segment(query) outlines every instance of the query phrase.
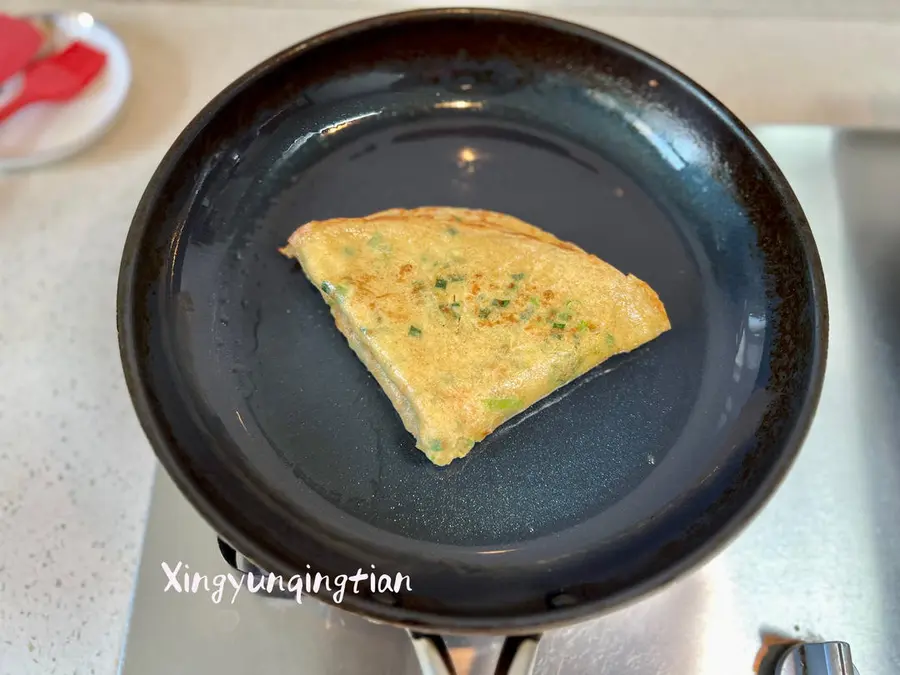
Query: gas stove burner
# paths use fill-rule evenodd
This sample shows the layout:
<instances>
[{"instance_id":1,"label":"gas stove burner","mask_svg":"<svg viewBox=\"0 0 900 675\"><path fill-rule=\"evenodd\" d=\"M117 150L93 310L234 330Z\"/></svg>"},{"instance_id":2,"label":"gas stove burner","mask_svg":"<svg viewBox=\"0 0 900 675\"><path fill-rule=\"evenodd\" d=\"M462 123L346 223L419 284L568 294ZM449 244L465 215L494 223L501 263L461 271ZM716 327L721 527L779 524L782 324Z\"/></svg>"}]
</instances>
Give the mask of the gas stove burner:
<instances>
[{"instance_id":1,"label":"gas stove burner","mask_svg":"<svg viewBox=\"0 0 900 675\"><path fill-rule=\"evenodd\" d=\"M884 283L896 270L896 224L900 200L893 177L900 171L900 135L799 127L758 127L753 130L784 169L813 224L833 297L834 339L828 344L836 370L823 389L823 404L794 469L756 522L707 565L649 598L596 620L551 631L541 639L533 675L594 675L601 673L704 675L753 671L764 630L778 633L787 644L757 669L759 675L809 675L816 650L850 654L837 640L852 646L852 664L845 656L839 675L895 675L900 633L900 614L872 599L891 598L900 539L887 536L872 538L872 532L890 532L900 501L900 473L886 464L884 448L897 446L897 369L890 350L900 339L897 327L884 319L896 313ZM154 484L119 675L154 675L172 672L229 675L271 671L309 675L422 675L415 647L430 648L394 626L374 624L351 612L304 595L303 602L268 599L245 589L215 603L208 592L169 591L161 563L173 569L180 563L205 576L264 572L226 543L213 544L218 533L192 508L165 472L159 472ZM482 675L495 665L500 646L485 637L473 656L471 674ZM832 551L854 551L853 555L827 555ZM876 344L878 349L859 349L860 344Z\"/></svg>"},{"instance_id":2,"label":"gas stove burner","mask_svg":"<svg viewBox=\"0 0 900 675\"><path fill-rule=\"evenodd\" d=\"M787 642L766 646L757 670L759 675L861 675L853 665L850 647L846 642L831 642L811 643ZM456 650L449 650L447 644L437 636L410 632L417 658L422 666L423 672L435 675L451 675L455 673L454 658L450 651L473 651L468 645L457 646ZM538 642L536 635L508 639L504 644L497 662L497 673L532 673ZM267 597L289 599L293 597L292 592L275 583L268 587L262 580L271 576L269 572L261 568L217 536L220 554L228 565L242 574L256 580L256 584L262 584L258 593Z\"/></svg>"}]
</instances>

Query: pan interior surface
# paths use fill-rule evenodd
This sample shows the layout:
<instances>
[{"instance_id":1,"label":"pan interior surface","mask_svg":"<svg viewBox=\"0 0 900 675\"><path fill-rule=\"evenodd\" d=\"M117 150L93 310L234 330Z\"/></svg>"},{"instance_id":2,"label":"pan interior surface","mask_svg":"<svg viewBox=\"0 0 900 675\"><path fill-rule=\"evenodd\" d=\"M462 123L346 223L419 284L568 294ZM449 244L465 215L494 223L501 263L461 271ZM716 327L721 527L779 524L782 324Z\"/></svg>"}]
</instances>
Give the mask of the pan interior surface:
<instances>
[{"instance_id":1,"label":"pan interior surface","mask_svg":"<svg viewBox=\"0 0 900 675\"><path fill-rule=\"evenodd\" d=\"M735 123L680 75L620 43L539 21L475 13L384 22L279 57L211 105L167 157L136 220L143 218L142 255L133 275L134 329L143 355L141 368L168 443L163 463L204 495L200 499L259 560L286 568L346 572L368 563L410 575L416 591L396 603L424 613L509 616L557 606L596 602L623 586L665 575L725 527L785 469L785 446L801 422L819 350L814 286L801 215L777 173ZM323 301L297 266L276 251L296 227L312 219L361 216L389 208L439 205L489 209L511 214L569 241L651 284L666 305L674 328L642 349L609 361L503 427L447 468L435 467L420 453L380 388L337 331ZM466 591L447 581L466 574Z\"/></svg>"},{"instance_id":2,"label":"pan interior surface","mask_svg":"<svg viewBox=\"0 0 900 675\"><path fill-rule=\"evenodd\" d=\"M235 410L234 430L249 463L262 456L278 457L273 468L350 515L381 530L420 541L451 545L504 547L558 532L595 517L640 485L653 469L688 459L690 438L683 457L668 458L698 404L713 408L719 393L702 393L709 340L727 341L733 352L740 320L735 304L720 297L716 316L708 317L700 264L691 251L690 231L677 225L629 176L594 152L553 133L491 116L454 113L415 118L359 131L346 142L337 134L312 158L292 156L250 187L216 201L217 216L205 234L190 232L187 246L202 242L196 258L187 250L180 289L194 297L211 298L207 306L192 311L215 357L199 373L204 392L217 392L216 410ZM436 204L485 208L517 215L589 250L660 289L676 329L646 348L610 361L513 420L445 469L434 466L418 451L387 398L342 337L318 291L276 250L296 226L312 219L366 215L382 209ZM259 171L274 165L284 140L274 140L275 153L252 158ZM744 400L750 390L745 379L728 390ZM734 332L711 335L727 320ZM717 416L700 433L714 433ZM289 125L287 139L298 135Z\"/></svg>"}]
</instances>

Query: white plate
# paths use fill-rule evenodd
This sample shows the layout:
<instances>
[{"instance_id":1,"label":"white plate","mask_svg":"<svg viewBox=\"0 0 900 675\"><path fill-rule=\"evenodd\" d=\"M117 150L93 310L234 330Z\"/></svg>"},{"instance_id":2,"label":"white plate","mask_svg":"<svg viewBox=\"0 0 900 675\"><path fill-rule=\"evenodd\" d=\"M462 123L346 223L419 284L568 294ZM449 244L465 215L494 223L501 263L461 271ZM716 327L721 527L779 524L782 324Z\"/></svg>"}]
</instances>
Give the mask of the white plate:
<instances>
[{"instance_id":1,"label":"white plate","mask_svg":"<svg viewBox=\"0 0 900 675\"><path fill-rule=\"evenodd\" d=\"M75 154L100 138L113 124L127 97L132 78L131 66L125 46L114 33L87 13L73 12L21 17L42 22L52 33L51 40L60 47L72 40L81 40L106 54L108 62L99 77L74 100L61 104L31 104L0 124L0 171L28 168L56 161ZM22 75L16 75L0 87L0 105L13 98L22 86Z\"/></svg>"}]
</instances>

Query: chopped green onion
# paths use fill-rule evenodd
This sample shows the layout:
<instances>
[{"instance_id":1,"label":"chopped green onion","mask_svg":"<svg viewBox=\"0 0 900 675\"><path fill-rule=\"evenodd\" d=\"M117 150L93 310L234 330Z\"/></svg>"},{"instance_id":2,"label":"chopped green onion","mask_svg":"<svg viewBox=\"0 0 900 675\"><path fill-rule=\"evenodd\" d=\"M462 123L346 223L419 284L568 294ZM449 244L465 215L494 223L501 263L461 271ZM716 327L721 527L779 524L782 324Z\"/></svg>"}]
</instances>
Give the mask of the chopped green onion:
<instances>
[{"instance_id":1,"label":"chopped green onion","mask_svg":"<svg viewBox=\"0 0 900 675\"><path fill-rule=\"evenodd\" d=\"M568 321L571 317L571 315L567 312L565 312L558 315L558 318L564 321Z\"/></svg>"},{"instance_id":2,"label":"chopped green onion","mask_svg":"<svg viewBox=\"0 0 900 675\"><path fill-rule=\"evenodd\" d=\"M553 328L556 329L563 330L567 327L565 323L553 323Z\"/></svg>"},{"instance_id":3,"label":"chopped green onion","mask_svg":"<svg viewBox=\"0 0 900 675\"><path fill-rule=\"evenodd\" d=\"M421 291L425 286L424 282L420 281L414 281L412 285L413 285L414 292L415 291Z\"/></svg>"},{"instance_id":4,"label":"chopped green onion","mask_svg":"<svg viewBox=\"0 0 900 675\"><path fill-rule=\"evenodd\" d=\"M421 336L422 332L420 329L414 326L410 326L409 328L408 335L412 337L417 337Z\"/></svg>"},{"instance_id":5,"label":"chopped green onion","mask_svg":"<svg viewBox=\"0 0 900 675\"><path fill-rule=\"evenodd\" d=\"M481 309L479 312L479 317L483 319L488 317L491 313L490 309L484 308L486 309Z\"/></svg>"},{"instance_id":6,"label":"chopped green onion","mask_svg":"<svg viewBox=\"0 0 900 675\"><path fill-rule=\"evenodd\" d=\"M577 326L577 330L579 331L583 331L589 329L589 325L587 321L583 320L582 319Z\"/></svg>"},{"instance_id":7,"label":"chopped green onion","mask_svg":"<svg viewBox=\"0 0 900 675\"><path fill-rule=\"evenodd\" d=\"M458 222L462 222L462 218L460 216L454 215L453 218Z\"/></svg>"},{"instance_id":8,"label":"chopped green onion","mask_svg":"<svg viewBox=\"0 0 900 675\"><path fill-rule=\"evenodd\" d=\"M494 299L492 303L495 306L506 307L509 303L510 301L506 299Z\"/></svg>"},{"instance_id":9,"label":"chopped green onion","mask_svg":"<svg viewBox=\"0 0 900 675\"><path fill-rule=\"evenodd\" d=\"M533 296L532 296L528 299L530 303L536 306L540 306L540 301L537 297Z\"/></svg>"},{"instance_id":10,"label":"chopped green onion","mask_svg":"<svg viewBox=\"0 0 900 675\"><path fill-rule=\"evenodd\" d=\"M391 245L384 240L383 236L379 233L375 233L367 242L367 246L384 253L389 253L391 250Z\"/></svg>"},{"instance_id":11,"label":"chopped green onion","mask_svg":"<svg viewBox=\"0 0 900 675\"><path fill-rule=\"evenodd\" d=\"M453 282L460 282L465 280L465 276L463 275L455 274L450 276L450 281Z\"/></svg>"},{"instance_id":12,"label":"chopped green onion","mask_svg":"<svg viewBox=\"0 0 900 675\"><path fill-rule=\"evenodd\" d=\"M519 408L523 405L523 401L518 398L501 398L497 399L486 399L485 404L488 409L494 411L507 411Z\"/></svg>"},{"instance_id":13,"label":"chopped green onion","mask_svg":"<svg viewBox=\"0 0 900 675\"><path fill-rule=\"evenodd\" d=\"M455 236L458 234L458 230L452 227L451 227L447 229L448 234L452 235L450 236Z\"/></svg>"},{"instance_id":14,"label":"chopped green onion","mask_svg":"<svg viewBox=\"0 0 900 675\"><path fill-rule=\"evenodd\" d=\"M334 297L340 304L346 296L349 291L344 285L335 285L328 281L324 281L321 285L321 290L330 297L325 300L330 305L332 304Z\"/></svg>"},{"instance_id":15,"label":"chopped green onion","mask_svg":"<svg viewBox=\"0 0 900 675\"><path fill-rule=\"evenodd\" d=\"M447 287L447 283L445 279L441 278L436 279L435 287L437 288L444 289Z\"/></svg>"},{"instance_id":16,"label":"chopped green onion","mask_svg":"<svg viewBox=\"0 0 900 675\"><path fill-rule=\"evenodd\" d=\"M606 342L609 347L613 347L615 344L615 339L613 335L607 332L606 337Z\"/></svg>"},{"instance_id":17,"label":"chopped green onion","mask_svg":"<svg viewBox=\"0 0 900 675\"><path fill-rule=\"evenodd\" d=\"M344 249L344 253L349 256L351 256L355 255L355 251L356 250L351 247L345 247Z\"/></svg>"},{"instance_id":18,"label":"chopped green onion","mask_svg":"<svg viewBox=\"0 0 900 675\"><path fill-rule=\"evenodd\" d=\"M517 273L511 275L514 280L518 281L524 279L525 275L524 273Z\"/></svg>"}]
</instances>

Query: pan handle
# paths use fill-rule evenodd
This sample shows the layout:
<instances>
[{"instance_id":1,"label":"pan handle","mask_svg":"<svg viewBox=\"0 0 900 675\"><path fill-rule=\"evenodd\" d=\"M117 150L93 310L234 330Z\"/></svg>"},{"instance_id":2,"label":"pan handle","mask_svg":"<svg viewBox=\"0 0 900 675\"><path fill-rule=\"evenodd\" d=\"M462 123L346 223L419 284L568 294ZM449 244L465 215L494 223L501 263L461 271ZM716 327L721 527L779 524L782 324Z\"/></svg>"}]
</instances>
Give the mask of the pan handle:
<instances>
[{"instance_id":1,"label":"pan handle","mask_svg":"<svg viewBox=\"0 0 900 675\"><path fill-rule=\"evenodd\" d=\"M458 671L454 663L453 656L442 637L438 635L425 634L408 631L423 675L475 675ZM535 663L540 635L529 635L525 636L513 636L505 638L492 675L532 675Z\"/></svg>"}]
</instances>

